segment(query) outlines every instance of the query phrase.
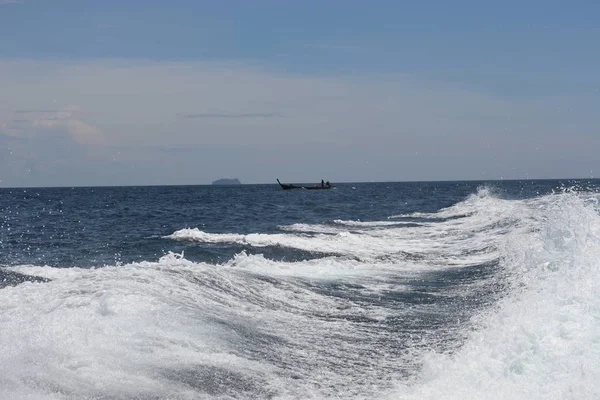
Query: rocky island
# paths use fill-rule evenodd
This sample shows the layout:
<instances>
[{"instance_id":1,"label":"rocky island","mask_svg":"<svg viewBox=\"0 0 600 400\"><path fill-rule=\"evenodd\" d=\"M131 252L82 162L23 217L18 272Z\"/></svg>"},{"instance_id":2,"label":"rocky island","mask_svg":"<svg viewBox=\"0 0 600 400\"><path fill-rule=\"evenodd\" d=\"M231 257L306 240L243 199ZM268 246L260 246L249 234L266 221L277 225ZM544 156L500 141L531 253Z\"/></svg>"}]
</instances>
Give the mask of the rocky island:
<instances>
[{"instance_id":1,"label":"rocky island","mask_svg":"<svg viewBox=\"0 0 600 400\"><path fill-rule=\"evenodd\" d=\"M219 179L212 182L212 185L241 185L241 183L238 178L228 179L222 178L224 179Z\"/></svg>"}]
</instances>

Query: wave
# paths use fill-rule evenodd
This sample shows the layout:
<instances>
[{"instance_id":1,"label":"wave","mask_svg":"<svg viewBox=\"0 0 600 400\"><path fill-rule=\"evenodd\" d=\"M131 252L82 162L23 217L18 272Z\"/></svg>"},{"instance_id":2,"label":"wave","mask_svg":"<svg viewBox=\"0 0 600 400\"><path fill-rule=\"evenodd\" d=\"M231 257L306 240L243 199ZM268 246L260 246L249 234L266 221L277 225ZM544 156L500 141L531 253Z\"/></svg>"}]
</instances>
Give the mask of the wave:
<instances>
[{"instance_id":1,"label":"wave","mask_svg":"<svg viewBox=\"0 0 600 400\"><path fill-rule=\"evenodd\" d=\"M414 227L419 225L413 223L401 222L375 221L334 220L331 224L310 224L298 223L290 225L282 225L277 227L283 231L299 232L304 233L314 233L335 234L349 232L347 227L357 227L363 229L386 229L392 227Z\"/></svg>"},{"instance_id":2,"label":"wave","mask_svg":"<svg viewBox=\"0 0 600 400\"><path fill-rule=\"evenodd\" d=\"M493 197L484 190L451 208L427 215L436 220L417 224L411 223L380 221L351 221L335 220L332 224L297 224L279 228L288 233L262 234L209 233L196 228L188 228L179 230L165 237L176 240L204 243L233 243L246 246L259 247L277 246L315 253L330 254L368 261L384 260L404 260L407 255L416 259L429 259L433 266L466 266L488 262L498 257L497 246L503 235L515 229L522 229L528 214L527 206L523 203L499 200ZM447 219L451 215L456 218Z\"/></svg>"},{"instance_id":3,"label":"wave","mask_svg":"<svg viewBox=\"0 0 600 400\"><path fill-rule=\"evenodd\" d=\"M158 260L96 268L56 268L23 264L6 270L43 279L38 282L26 281L0 290L0 398L290 398L388 398L392 399L463 398L493 399L510 398L600 398L599 374L600 256L600 220L597 193L560 193L523 200L504 200L485 188L461 202L439 212L424 214L418 226L349 221L299 225L275 234L220 234L191 229L176 231L168 238L201 244L231 242L255 247L280 246L325 253L319 258L302 261L271 260L260 254L240 253L220 264L197 263L171 252Z\"/></svg>"},{"instance_id":4,"label":"wave","mask_svg":"<svg viewBox=\"0 0 600 400\"><path fill-rule=\"evenodd\" d=\"M511 294L498 303L497 307L474 318L477 328L470 332L464 345L457 353L445 354L430 352L424 354L422 371L411 383L402 383L390 399L433 399L442 396L447 399L583 399L600 398L600 363L600 283L600 218L598 214L598 196L587 193L562 193L525 201L529 206L532 221L538 221L527 233L513 233L504 244L502 266L513 287Z\"/></svg>"},{"instance_id":5,"label":"wave","mask_svg":"<svg viewBox=\"0 0 600 400\"><path fill-rule=\"evenodd\" d=\"M48 283L26 283L0 291L0 394L3 398L30 397L79 398L196 398L200 394L210 398L294 398L307 390L317 397L330 396L329 390L319 388L324 379L340 387L357 378L355 368L363 362L392 373L395 363L381 364L375 360L361 360L374 341L382 342L387 332L357 330L356 326L368 322L376 325L391 315L391 310L366 303L359 299L381 296L389 282L359 262L349 265L332 259L321 263L311 261L289 264L241 254L220 266L188 261L180 255L170 254L157 261L99 268L57 268L28 265L10 267L11 271L50 279ZM316 285L312 282L320 271L325 282L355 282L357 276L367 277L345 297L333 296L327 291L328 284ZM385 374L373 367L370 374L362 373L364 382L381 380ZM311 281L296 278L310 275Z\"/></svg>"}]
</instances>

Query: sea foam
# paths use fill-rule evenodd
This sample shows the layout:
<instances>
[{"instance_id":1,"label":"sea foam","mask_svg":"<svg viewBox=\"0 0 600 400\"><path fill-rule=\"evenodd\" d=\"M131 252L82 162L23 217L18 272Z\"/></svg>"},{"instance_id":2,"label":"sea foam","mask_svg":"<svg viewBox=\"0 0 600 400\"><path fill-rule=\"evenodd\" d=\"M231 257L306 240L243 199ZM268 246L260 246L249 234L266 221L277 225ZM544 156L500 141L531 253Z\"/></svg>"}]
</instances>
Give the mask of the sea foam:
<instances>
[{"instance_id":1,"label":"sea foam","mask_svg":"<svg viewBox=\"0 0 600 400\"><path fill-rule=\"evenodd\" d=\"M600 218L598 214L597 198L588 194L562 193L525 201L530 213L528 221L531 229L511 232L503 246L501 264L512 287L510 294L491 310L475 318L475 329L469 334L465 343L458 352L452 354L424 353L421 373L409 383L403 382L389 399L585 399L600 398L600 233Z\"/></svg>"}]
</instances>

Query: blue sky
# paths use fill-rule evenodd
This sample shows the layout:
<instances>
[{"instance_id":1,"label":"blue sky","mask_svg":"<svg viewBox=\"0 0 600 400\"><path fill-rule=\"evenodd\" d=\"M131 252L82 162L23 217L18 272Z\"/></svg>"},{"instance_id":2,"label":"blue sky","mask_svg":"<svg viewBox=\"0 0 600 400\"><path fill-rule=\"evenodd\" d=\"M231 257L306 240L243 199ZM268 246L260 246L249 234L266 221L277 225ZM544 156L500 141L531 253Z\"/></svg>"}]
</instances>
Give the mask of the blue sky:
<instances>
[{"instance_id":1,"label":"blue sky","mask_svg":"<svg viewBox=\"0 0 600 400\"><path fill-rule=\"evenodd\" d=\"M106 1L0 0L0 101L0 186L48 186L147 184L204 184L221 177L239 177L244 183L283 181L349 181L595 177L600 140L600 74L600 2L579 2L381 1Z\"/></svg>"}]
</instances>

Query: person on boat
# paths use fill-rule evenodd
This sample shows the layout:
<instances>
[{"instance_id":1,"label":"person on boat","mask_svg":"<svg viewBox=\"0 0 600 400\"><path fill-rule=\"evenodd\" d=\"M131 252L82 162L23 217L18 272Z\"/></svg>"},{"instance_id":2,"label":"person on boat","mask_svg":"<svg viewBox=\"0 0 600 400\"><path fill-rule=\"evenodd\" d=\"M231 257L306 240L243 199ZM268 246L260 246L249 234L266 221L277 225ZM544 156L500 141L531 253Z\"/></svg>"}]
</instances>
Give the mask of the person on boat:
<instances>
[{"instance_id":1,"label":"person on boat","mask_svg":"<svg viewBox=\"0 0 600 400\"><path fill-rule=\"evenodd\" d=\"M321 180L321 187L324 187L325 185L324 180Z\"/></svg>"},{"instance_id":2,"label":"person on boat","mask_svg":"<svg viewBox=\"0 0 600 400\"><path fill-rule=\"evenodd\" d=\"M331 186L329 181L328 181L324 184L328 187L330 187Z\"/></svg>"}]
</instances>

